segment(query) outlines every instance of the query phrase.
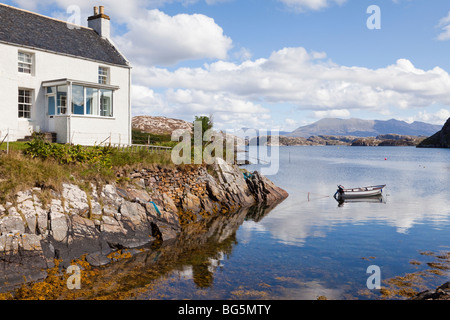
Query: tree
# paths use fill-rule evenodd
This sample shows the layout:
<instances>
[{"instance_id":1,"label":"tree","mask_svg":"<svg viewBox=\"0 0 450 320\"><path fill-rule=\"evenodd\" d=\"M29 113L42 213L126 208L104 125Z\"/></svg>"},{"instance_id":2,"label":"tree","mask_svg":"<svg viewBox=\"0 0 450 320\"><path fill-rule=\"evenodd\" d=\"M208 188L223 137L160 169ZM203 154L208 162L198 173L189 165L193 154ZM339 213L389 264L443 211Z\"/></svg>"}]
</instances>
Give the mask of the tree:
<instances>
[{"instance_id":1,"label":"tree","mask_svg":"<svg viewBox=\"0 0 450 320\"><path fill-rule=\"evenodd\" d=\"M202 125L202 137L205 132L213 127L212 116L208 117L209 116L195 116L195 121L201 121Z\"/></svg>"}]
</instances>

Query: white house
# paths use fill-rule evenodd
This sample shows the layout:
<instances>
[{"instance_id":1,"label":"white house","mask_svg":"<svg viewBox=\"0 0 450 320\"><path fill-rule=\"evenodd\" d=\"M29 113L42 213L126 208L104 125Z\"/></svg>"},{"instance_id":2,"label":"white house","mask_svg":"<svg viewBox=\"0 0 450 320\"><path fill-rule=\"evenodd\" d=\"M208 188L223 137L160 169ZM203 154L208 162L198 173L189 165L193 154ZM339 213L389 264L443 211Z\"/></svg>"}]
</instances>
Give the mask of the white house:
<instances>
[{"instance_id":1,"label":"white house","mask_svg":"<svg viewBox=\"0 0 450 320\"><path fill-rule=\"evenodd\" d=\"M103 143L131 144L131 102L130 97L131 65L110 40L110 19L104 12L104 7L94 8L94 15L88 18L88 27L79 26L0 3L0 143L9 131L10 142L20 139L34 132L56 132L57 142L90 145Z\"/></svg>"}]
</instances>

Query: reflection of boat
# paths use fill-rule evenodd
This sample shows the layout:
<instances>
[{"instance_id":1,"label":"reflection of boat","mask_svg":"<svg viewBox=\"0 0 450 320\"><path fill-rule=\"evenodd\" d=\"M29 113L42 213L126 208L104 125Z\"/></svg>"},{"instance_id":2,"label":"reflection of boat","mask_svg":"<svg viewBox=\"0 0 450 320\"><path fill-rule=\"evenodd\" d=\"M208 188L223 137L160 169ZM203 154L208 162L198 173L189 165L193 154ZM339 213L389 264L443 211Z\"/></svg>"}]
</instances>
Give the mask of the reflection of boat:
<instances>
[{"instance_id":1,"label":"reflection of boat","mask_svg":"<svg viewBox=\"0 0 450 320\"><path fill-rule=\"evenodd\" d=\"M334 197L337 201L342 200L352 199L365 198L379 196L382 194L382 190L387 185L381 185L364 187L356 188L344 188L343 186L339 185L338 184L338 189L335 194Z\"/></svg>"},{"instance_id":2,"label":"reflection of boat","mask_svg":"<svg viewBox=\"0 0 450 320\"><path fill-rule=\"evenodd\" d=\"M335 199L339 202L338 206L341 207L346 203L386 203L386 198L382 195L375 195L377 196L367 197L356 198L340 199Z\"/></svg>"}]
</instances>

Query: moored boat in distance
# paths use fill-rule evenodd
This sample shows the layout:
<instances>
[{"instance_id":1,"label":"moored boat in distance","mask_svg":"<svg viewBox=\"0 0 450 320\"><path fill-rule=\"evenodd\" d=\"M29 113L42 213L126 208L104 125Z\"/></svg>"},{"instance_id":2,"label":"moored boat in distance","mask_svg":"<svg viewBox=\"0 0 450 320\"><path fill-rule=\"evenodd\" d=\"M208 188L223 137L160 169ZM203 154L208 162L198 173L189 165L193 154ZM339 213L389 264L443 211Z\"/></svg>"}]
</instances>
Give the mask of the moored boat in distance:
<instances>
[{"instance_id":1,"label":"moored boat in distance","mask_svg":"<svg viewBox=\"0 0 450 320\"><path fill-rule=\"evenodd\" d=\"M338 185L338 189L335 194L334 198L339 201L339 200L350 199L363 198L379 196L382 194L383 188L387 185L380 185L363 187L353 188L345 188L341 185Z\"/></svg>"}]
</instances>

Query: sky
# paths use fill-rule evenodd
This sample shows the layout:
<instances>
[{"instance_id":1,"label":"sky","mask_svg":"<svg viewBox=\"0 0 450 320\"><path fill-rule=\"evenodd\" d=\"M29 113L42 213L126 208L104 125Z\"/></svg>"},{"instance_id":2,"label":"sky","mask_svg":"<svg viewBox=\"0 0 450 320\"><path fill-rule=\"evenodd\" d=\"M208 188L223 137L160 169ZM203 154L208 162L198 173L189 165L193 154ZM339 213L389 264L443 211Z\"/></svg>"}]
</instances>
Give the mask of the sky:
<instances>
[{"instance_id":1,"label":"sky","mask_svg":"<svg viewBox=\"0 0 450 320\"><path fill-rule=\"evenodd\" d=\"M75 4L81 11L81 25L87 26L87 17L92 15L94 6L105 5L105 13L111 17L112 40L132 64L132 99L133 115L163 116L191 121L198 115L212 116L216 129L231 130L245 127L259 129L289 131L327 117L387 120L393 118L409 122L420 121L442 125L450 116L450 1L446 0L126 0L39 0L11 0L4 3L67 21L74 13L66 10Z\"/></svg>"}]
</instances>

